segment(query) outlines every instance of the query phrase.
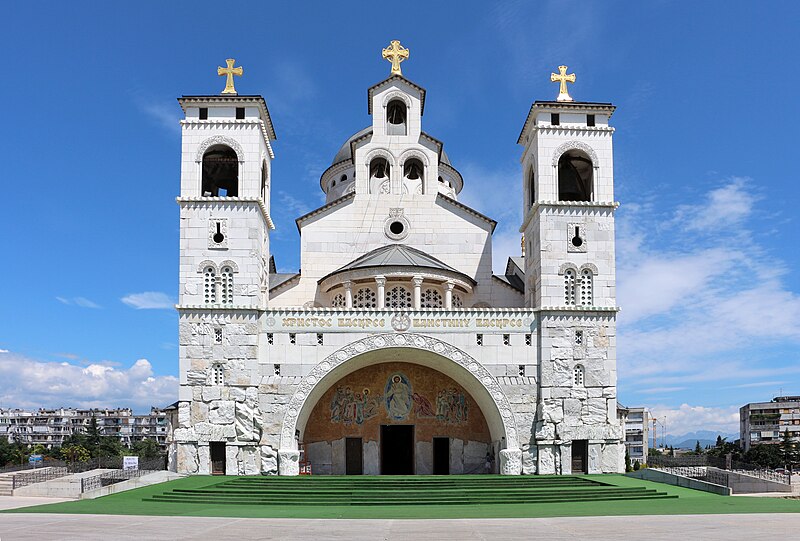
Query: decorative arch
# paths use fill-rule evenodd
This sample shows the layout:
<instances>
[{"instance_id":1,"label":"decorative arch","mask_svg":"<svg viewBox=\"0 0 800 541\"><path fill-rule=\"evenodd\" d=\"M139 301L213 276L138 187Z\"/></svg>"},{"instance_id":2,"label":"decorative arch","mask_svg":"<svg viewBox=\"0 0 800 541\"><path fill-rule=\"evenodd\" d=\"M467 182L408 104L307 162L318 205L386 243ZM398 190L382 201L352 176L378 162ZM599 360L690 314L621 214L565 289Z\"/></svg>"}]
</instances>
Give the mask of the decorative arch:
<instances>
[{"instance_id":1,"label":"decorative arch","mask_svg":"<svg viewBox=\"0 0 800 541\"><path fill-rule=\"evenodd\" d=\"M592 263L586 263L582 264L579 270L582 271L586 269L590 270L593 274L597 275L598 274L598 270L597 266Z\"/></svg>"},{"instance_id":2,"label":"decorative arch","mask_svg":"<svg viewBox=\"0 0 800 541\"><path fill-rule=\"evenodd\" d=\"M224 260L219 264L219 268L224 268L222 267L228 266L232 269L234 273L238 273L239 271L238 265L233 261L231 260Z\"/></svg>"},{"instance_id":3,"label":"decorative arch","mask_svg":"<svg viewBox=\"0 0 800 541\"><path fill-rule=\"evenodd\" d=\"M222 135L216 135L206 139L198 145L195 162L202 163L203 157L210 147L217 145L224 145L230 147L236 154L240 164L245 161L245 155L243 149L238 141L230 137Z\"/></svg>"},{"instance_id":4,"label":"decorative arch","mask_svg":"<svg viewBox=\"0 0 800 541\"><path fill-rule=\"evenodd\" d=\"M568 270L573 270L577 275L579 270L578 268L575 264L567 262L568 263L563 263L559 268L558 274L563 274Z\"/></svg>"},{"instance_id":5,"label":"decorative arch","mask_svg":"<svg viewBox=\"0 0 800 541\"><path fill-rule=\"evenodd\" d=\"M214 270L216 274L217 273L219 269L217 265L213 261L209 260L204 260L198 265L197 270L198 273L203 273L207 267L211 266Z\"/></svg>"},{"instance_id":6,"label":"decorative arch","mask_svg":"<svg viewBox=\"0 0 800 541\"><path fill-rule=\"evenodd\" d=\"M368 167L374 158L384 158L388 161L390 166L393 168L396 166L396 161L394 156L391 152L386 149L382 148L375 148L366 154L364 161L364 164Z\"/></svg>"},{"instance_id":7,"label":"decorative arch","mask_svg":"<svg viewBox=\"0 0 800 541\"><path fill-rule=\"evenodd\" d=\"M412 102L409 96L405 93L396 89L385 94L382 101L382 106L385 108L391 101L395 100L399 100L404 102L408 110L410 110L412 106Z\"/></svg>"},{"instance_id":8,"label":"decorative arch","mask_svg":"<svg viewBox=\"0 0 800 541\"><path fill-rule=\"evenodd\" d=\"M433 366L463 385L477 403L486 418L493 439L505 438L505 449L518 453L519 449L514 413L508 400L496 380L482 364L465 352L447 343L432 337L418 334L398 334L374 335L351 343L332 354L316 365L303 379L288 403L281 430L279 453L284 457L297 451L296 431L299 426L304 426L312 410L327 389L342 377L362 367L356 360L363 358L365 366L371 363L367 356L371 352L396 349L412 349L420 353L411 362L428 366L442 360L440 366Z\"/></svg>"},{"instance_id":9,"label":"decorative arch","mask_svg":"<svg viewBox=\"0 0 800 541\"><path fill-rule=\"evenodd\" d=\"M559 160L563 154L571 150L578 150L584 152L590 159L595 170L599 168L599 159L594 149L584 142L578 141L567 141L556 148L553 154L552 165L554 167L558 167Z\"/></svg>"},{"instance_id":10,"label":"decorative arch","mask_svg":"<svg viewBox=\"0 0 800 541\"><path fill-rule=\"evenodd\" d=\"M419 159L427 169L431 163L426 155L426 154L418 149L411 148L404 151L400 156L398 160L401 168L408 159L415 158Z\"/></svg>"}]
</instances>

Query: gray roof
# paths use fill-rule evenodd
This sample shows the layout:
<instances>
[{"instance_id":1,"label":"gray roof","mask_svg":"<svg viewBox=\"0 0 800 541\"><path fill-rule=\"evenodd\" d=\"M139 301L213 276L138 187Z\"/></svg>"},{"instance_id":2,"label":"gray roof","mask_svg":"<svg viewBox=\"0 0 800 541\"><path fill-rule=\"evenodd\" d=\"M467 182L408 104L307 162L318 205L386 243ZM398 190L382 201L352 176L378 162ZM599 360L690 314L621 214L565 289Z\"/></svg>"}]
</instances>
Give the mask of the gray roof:
<instances>
[{"instance_id":1,"label":"gray roof","mask_svg":"<svg viewBox=\"0 0 800 541\"><path fill-rule=\"evenodd\" d=\"M338 273L357 269L389 266L437 269L463 276L469 281L474 283L474 280L432 256L420 250L402 244L381 246L363 255L321 279L320 282L330 276Z\"/></svg>"},{"instance_id":2,"label":"gray roof","mask_svg":"<svg viewBox=\"0 0 800 541\"><path fill-rule=\"evenodd\" d=\"M524 282L516 275L493 275L494 278L502 282L521 293L524 293Z\"/></svg>"},{"instance_id":3,"label":"gray roof","mask_svg":"<svg viewBox=\"0 0 800 541\"><path fill-rule=\"evenodd\" d=\"M332 164L336 164L346 160L352 160L352 148L351 143L355 140L363 136L372 131L372 126L368 126L349 137L340 148L333 159ZM452 166L448 157L443 148L441 151L440 162Z\"/></svg>"},{"instance_id":4,"label":"gray roof","mask_svg":"<svg viewBox=\"0 0 800 541\"><path fill-rule=\"evenodd\" d=\"M274 289L282 285L296 277L300 275L299 273L269 273L269 286L270 290Z\"/></svg>"}]
</instances>

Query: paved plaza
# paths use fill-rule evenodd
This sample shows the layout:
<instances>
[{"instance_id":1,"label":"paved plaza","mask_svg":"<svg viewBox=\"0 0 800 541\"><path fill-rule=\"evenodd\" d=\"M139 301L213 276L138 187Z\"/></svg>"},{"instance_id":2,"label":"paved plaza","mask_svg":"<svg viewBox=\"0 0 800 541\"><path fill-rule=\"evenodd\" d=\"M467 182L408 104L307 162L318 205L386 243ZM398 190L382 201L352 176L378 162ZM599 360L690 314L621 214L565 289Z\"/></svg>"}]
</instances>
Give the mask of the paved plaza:
<instances>
[{"instance_id":1,"label":"paved plaza","mask_svg":"<svg viewBox=\"0 0 800 541\"><path fill-rule=\"evenodd\" d=\"M2 514L0 518L0 541L67 539L90 540L116 540L263 539L322 540L335 539L362 540L457 539L461 540L526 541L538 538L558 540L590 539L594 540L645 539L649 541L700 540L752 541L796 538L800 525L800 514L693 515L659 516L577 517L524 519L422 520L329 520L127 516L103 515L24 514Z\"/></svg>"}]
</instances>

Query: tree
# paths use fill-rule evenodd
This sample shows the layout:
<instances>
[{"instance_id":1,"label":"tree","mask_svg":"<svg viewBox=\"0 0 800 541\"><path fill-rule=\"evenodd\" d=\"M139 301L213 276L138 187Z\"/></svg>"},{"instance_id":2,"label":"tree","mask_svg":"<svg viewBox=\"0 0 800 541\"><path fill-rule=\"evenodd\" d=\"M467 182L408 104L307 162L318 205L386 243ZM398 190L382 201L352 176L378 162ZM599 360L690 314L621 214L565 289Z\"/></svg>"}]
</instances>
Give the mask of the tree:
<instances>
[{"instance_id":1,"label":"tree","mask_svg":"<svg viewBox=\"0 0 800 541\"><path fill-rule=\"evenodd\" d=\"M744 461L755 465L767 468L776 468L784 465L780 445L768 444L763 444L753 445L750 449L744 456Z\"/></svg>"},{"instance_id":2,"label":"tree","mask_svg":"<svg viewBox=\"0 0 800 541\"><path fill-rule=\"evenodd\" d=\"M798 462L798 454L795 442L787 429L783 433L781 441L779 445L784 464L790 466Z\"/></svg>"},{"instance_id":3,"label":"tree","mask_svg":"<svg viewBox=\"0 0 800 541\"><path fill-rule=\"evenodd\" d=\"M630 455L628 450L626 447L625 454L625 470L626 472L630 472L632 471Z\"/></svg>"},{"instance_id":4,"label":"tree","mask_svg":"<svg viewBox=\"0 0 800 541\"><path fill-rule=\"evenodd\" d=\"M699 442L697 439L696 444L694 451L694 454L697 455L701 455L703 452L702 448Z\"/></svg>"},{"instance_id":5,"label":"tree","mask_svg":"<svg viewBox=\"0 0 800 541\"><path fill-rule=\"evenodd\" d=\"M89 451L82 446L75 444L61 446L61 455L65 461L72 463L81 462L88 462L91 457Z\"/></svg>"},{"instance_id":6,"label":"tree","mask_svg":"<svg viewBox=\"0 0 800 541\"><path fill-rule=\"evenodd\" d=\"M674 452L674 448L671 444L669 448L669 455L670 457L674 457L675 456Z\"/></svg>"},{"instance_id":7,"label":"tree","mask_svg":"<svg viewBox=\"0 0 800 541\"><path fill-rule=\"evenodd\" d=\"M637 461L636 460L633 464L633 470L635 471L639 471L641 467L640 463Z\"/></svg>"},{"instance_id":8,"label":"tree","mask_svg":"<svg viewBox=\"0 0 800 541\"><path fill-rule=\"evenodd\" d=\"M157 442L152 439L146 438L142 440L134 442L131 446L132 453L137 455L142 459L153 459L161 456L161 449ZM626 455L627 457L627 450Z\"/></svg>"}]
</instances>

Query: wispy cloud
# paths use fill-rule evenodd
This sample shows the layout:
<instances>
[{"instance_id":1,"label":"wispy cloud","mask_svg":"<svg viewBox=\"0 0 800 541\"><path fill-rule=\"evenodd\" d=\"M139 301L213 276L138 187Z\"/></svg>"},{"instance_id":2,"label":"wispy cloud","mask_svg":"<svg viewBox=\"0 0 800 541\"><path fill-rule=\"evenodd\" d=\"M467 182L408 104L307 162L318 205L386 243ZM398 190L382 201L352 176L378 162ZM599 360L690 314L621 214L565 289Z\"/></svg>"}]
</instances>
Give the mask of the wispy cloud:
<instances>
[{"instance_id":1,"label":"wispy cloud","mask_svg":"<svg viewBox=\"0 0 800 541\"><path fill-rule=\"evenodd\" d=\"M7 353L9 353L9 350L5 349L0 349L0 354Z\"/></svg>"},{"instance_id":2,"label":"wispy cloud","mask_svg":"<svg viewBox=\"0 0 800 541\"><path fill-rule=\"evenodd\" d=\"M66 362L44 362L13 353L6 353L0 366L0 403L23 408L56 407L130 407L140 409L169 404L177 398L178 379L173 376L156 376L149 361L145 359L138 359L127 369L117 369L105 363L94 363L84 367Z\"/></svg>"},{"instance_id":3,"label":"wispy cloud","mask_svg":"<svg viewBox=\"0 0 800 541\"><path fill-rule=\"evenodd\" d=\"M173 103L172 102L148 101L137 100L137 104L141 111L145 113L155 124L161 127L170 133L176 135L180 133L180 117Z\"/></svg>"},{"instance_id":4,"label":"wispy cloud","mask_svg":"<svg viewBox=\"0 0 800 541\"><path fill-rule=\"evenodd\" d=\"M55 296L56 300L66 305L72 305L84 308L97 309L101 308L101 306L94 302L84 297L69 297Z\"/></svg>"},{"instance_id":5,"label":"wispy cloud","mask_svg":"<svg viewBox=\"0 0 800 541\"><path fill-rule=\"evenodd\" d=\"M709 407L692 405L684 403L677 407L662 405L655 405L650 407L651 414L658 419L661 424L666 424L668 433L681 434L702 430L718 431L722 433L739 433L739 415L738 406Z\"/></svg>"},{"instance_id":6,"label":"wispy cloud","mask_svg":"<svg viewBox=\"0 0 800 541\"><path fill-rule=\"evenodd\" d=\"M170 309L174 307L175 302L168 294L161 292L144 292L140 293L132 293L120 298L123 303L136 309Z\"/></svg>"}]
</instances>

